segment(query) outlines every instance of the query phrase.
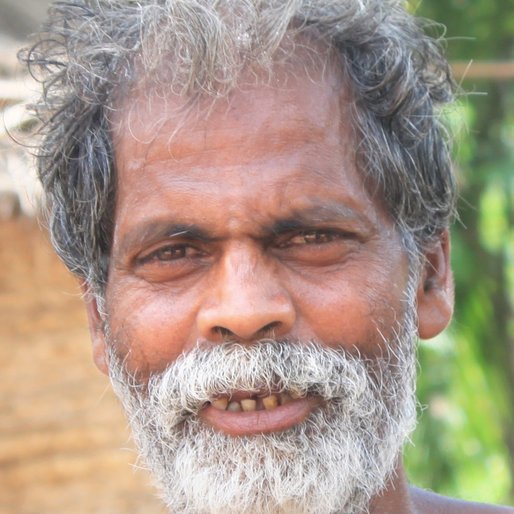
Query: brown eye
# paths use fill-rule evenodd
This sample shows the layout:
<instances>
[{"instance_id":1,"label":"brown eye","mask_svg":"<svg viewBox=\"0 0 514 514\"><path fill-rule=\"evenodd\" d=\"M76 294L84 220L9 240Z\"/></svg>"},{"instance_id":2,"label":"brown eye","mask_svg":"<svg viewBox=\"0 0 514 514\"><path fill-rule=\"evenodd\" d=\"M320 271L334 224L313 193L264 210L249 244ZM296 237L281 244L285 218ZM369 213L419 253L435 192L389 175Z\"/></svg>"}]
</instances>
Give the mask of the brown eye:
<instances>
[{"instance_id":1,"label":"brown eye","mask_svg":"<svg viewBox=\"0 0 514 514\"><path fill-rule=\"evenodd\" d=\"M313 230L299 233L289 239L286 244L291 245L323 244L332 242L339 238L338 234L328 231L323 231Z\"/></svg>"},{"instance_id":2,"label":"brown eye","mask_svg":"<svg viewBox=\"0 0 514 514\"><path fill-rule=\"evenodd\" d=\"M284 235L282 240L277 242L275 250L282 260L287 261L291 263L295 262L302 265L319 266L326 266L331 265L345 261L358 247L359 243L356 234L338 229L307 229L288 235Z\"/></svg>"},{"instance_id":3,"label":"brown eye","mask_svg":"<svg viewBox=\"0 0 514 514\"><path fill-rule=\"evenodd\" d=\"M150 282L161 283L180 280L204 269L209 261L209 253L191 244L183 243L175 243L173 244L165 244L148 251L140 255L135 262L135 273L140 277Z\"/></svg>"},{"instance_id":4,"label":"brown eye","mask_svg":"<svg viewBox=\"0 0 514 514\"><path fill-rule=\"evenodd\" d=\"M139 263L144 264L154 262L158 262L162 263L200 256L202 252L192 246L181 244L169 245L158 249L140 258Z\"/></svg>"},{"instance_id":5,"label":"brown eye","mask_svg":"<svg viewBox=\"0 0 514 514\"><path fill-rule=\"evenodd\" d=\"M173 246L175 247L166 247L157 251L152 254L152 258L158 260L164 261L185 258L187 254L187 250L185 246L177 246L179 247Z\"/></svg>"}]
</instances>

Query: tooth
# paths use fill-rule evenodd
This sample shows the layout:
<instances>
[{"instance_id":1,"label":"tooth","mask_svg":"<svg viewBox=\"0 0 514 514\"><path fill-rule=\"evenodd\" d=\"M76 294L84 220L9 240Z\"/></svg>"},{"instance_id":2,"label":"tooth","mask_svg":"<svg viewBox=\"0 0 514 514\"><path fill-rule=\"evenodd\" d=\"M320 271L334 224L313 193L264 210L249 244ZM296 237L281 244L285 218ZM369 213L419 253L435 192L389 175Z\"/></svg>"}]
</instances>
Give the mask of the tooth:
<instances>
[{"instance_id":1,"label":"tooth","mask_svg":"<svg viewBox=\"0 0 514 514\"><path fill-rule=\"evenodd\" d=\"M239 402L235 401L231 401L228 405L227 410L233 412L240 412L241 410L241 406Z\"/></svg>"},{"instance_id":2,"label":"tooth","mask_svg":"<svg viewBox=\"0 0 514 514\"><path fill-rule=\"evenodd\" d=\"M303 395L297 391L292 391L289 393L292 399L298 399L303 397Z\"/></svg>"},{"instance_id":3,"label":"tooth","mask_svg":"<svg viewBox=\"0 0 514 514\"><path fill-rule=\"evenodd\" d=\"M219 410L226 410L228 405L228 399L226 398L219 398L217 399L212 401L211 403L213 407Z\"/></svg>"},{"instance_id":4,"label":"tooth","mask_svg":"<svg viewBox=\"0 0 514 514\"><path fill-rule=\"evenodd\" d=\"M242 409L242 410L246 412L255 411L257 402L253 399L244 399L240 401Z\"/></svg>"},{"instance_id":5,"label":"tooth","mask_svg":"<svg viewBox=\"0 0 514 514\"><path fill-rule=\"evenodd\" d=\"M280 393L280 404L283 405L288 403L292 401L292 399L290 395L288 393L284 392L282 393Z\"/></svg>"},{"instance_id":6,"label":"tooth","mask_svg":"<svg viewBox=\"0 0 514 514\"><path fill-rule=\"evenodd\" d=\"M278 399L276 395L273 394L269 396L262 398L262 402L265 409L267 410L271 410L277 407L278 403Z\"/></svg>"}]
</instances>

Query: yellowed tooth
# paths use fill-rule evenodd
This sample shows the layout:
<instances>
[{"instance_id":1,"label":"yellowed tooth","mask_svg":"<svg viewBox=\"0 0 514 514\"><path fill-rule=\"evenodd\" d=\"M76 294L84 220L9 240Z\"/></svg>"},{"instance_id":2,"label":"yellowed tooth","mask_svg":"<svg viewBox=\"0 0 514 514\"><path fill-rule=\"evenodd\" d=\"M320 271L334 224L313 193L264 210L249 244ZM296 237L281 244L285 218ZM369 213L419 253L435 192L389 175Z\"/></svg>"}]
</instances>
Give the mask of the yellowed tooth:
<instances>
[{"instance_id":1,"label":"yellowed tooth","mask_svg":"<svg viewBox=\"0 0 514 514\"><path fill-rule=\"evenodd\" d=\"M255 411L257 402L253 399L244 399L240 401L242 409L242 410L246 412Z\"/></svg>"},{"instance_id":2,"label":"yellowed tooth","mask_svg":"<svg viewBox=\"0 0 514 514\"><path fill-rule=\"evenodd\" d=\"M212 401L211 403L213 407L219 410L226 410L228 405L228 399L226 398L219 398L217 399Z\"/></svg>"},{"instance_id":3,"label":"yellowed tooth","mask_svg":"<svg viewBox=\"0 0 514 514\"><path fill-rule=\"evenodd\" d=\"M273 394L269 396L262 398L262 402L265 409L267 410L271 410L277 407L278 403L278 399L276 395Z\"/></svg>"},{"instance_id":4,"label":"yellowed tooth","mask_svg":"<svg viewBox=\"0 0 514 514\"><path fill-rule=\"evenodd\" d=\"M231 401L228 405L227 410L233 412L240 412L241 410L241 406L239 402L235 401Z\"/></svg>"},{"instance_id":5,"label":"yellowed tooth","mask_svg":"<svg viewBox=\"0 0 514 514\"><path fill-rule=\"evenodd\" d=\"M288 403L292 401L292 399L290 395L288 393L284 392L282 393L280 393L280 404L283 405Z\"/></svg>"},{"instance_id":6,"label":"yellowed tooth","mask_svg":"<svg viewBox=\"0 0 514 514\"><path fill-rule=\"evenodd\" d=\"M292 399L298 399L303 397L302 394L296 391L291 391L289 394Z\"/></svg>"}]
</instances>

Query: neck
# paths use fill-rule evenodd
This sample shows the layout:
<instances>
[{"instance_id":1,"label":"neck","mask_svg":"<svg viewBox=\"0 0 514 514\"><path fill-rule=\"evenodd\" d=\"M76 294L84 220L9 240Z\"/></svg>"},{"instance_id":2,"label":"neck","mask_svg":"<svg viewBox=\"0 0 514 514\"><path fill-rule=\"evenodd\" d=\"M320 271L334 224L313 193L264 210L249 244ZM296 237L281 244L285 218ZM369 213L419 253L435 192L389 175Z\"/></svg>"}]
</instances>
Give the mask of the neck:
<instances>
[{"instance_id":1,"label":"neck","mask_svg":"<svg viewBox=\"0 0 514 514\"><path fill-rule=\"evenodd\" d=\"M399 462L393 475L389 481L386 489L372 500L369 510L370 514L415 514L415 510L412 501L410 493L410 488L407 480L402 462Z\"/></svg>"}]
</instances>

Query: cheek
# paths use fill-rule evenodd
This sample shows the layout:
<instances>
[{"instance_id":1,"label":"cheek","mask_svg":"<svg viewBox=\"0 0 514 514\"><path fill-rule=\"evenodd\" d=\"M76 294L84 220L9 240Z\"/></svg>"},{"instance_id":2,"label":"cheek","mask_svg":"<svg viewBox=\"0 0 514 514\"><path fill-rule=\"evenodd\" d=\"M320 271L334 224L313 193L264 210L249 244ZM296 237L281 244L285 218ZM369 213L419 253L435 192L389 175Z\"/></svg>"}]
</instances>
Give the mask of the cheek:
<instances>
[{"instance_id":1,"label":"cheek","mask_svg":"<svg viewBox=\"0 0 514 514\"><path fill-rule=\"evenodd\" d=\"M301 318L310 329L313 337L330 346L343 346L347 348L358 347L366 356L375 354L383 347L384 339L391 339L399 323L403 318L404 306L402 301L407 278L402 268L375 266L370 262L368 266L349 266L339 273L336 272L305 285L296 295L298 307L301 312Z\"/></svg>"},{"instance_id":2,"label":"cheek","mask_svg":"<svg viewBox=\"0 0 514 514\"><path fill-rule=\"evenodd\" d=\"M376 339L372 316L373 311L372 302L364 289L360 289L357 294L351 290L347 283L341 281L338 287L323 288L317 287L318 294L311 296L308 300L306 295L302 295L301 306L302 318L311 329L315 338L330 346L338 346L342 345L347 348L351 348L355 346L361 347L372 339Z\"/></svg>"},{"instance_id":3,"label":"cheek","mask_svg":"<svg viewBox=\"0 0 514 514\"><path fill-rule=\"evenodd\" d=\"M114 295L108 305L109 321L111 331L116 350L121 357L125 358L128 369L142 373L150 373L162 371L184 351L193 346L197 340L194 334L194 305L186 298L174 299L173 295L162 292L134 291Z\"/></svg>"}]
</instances>

